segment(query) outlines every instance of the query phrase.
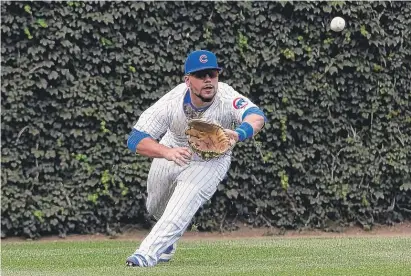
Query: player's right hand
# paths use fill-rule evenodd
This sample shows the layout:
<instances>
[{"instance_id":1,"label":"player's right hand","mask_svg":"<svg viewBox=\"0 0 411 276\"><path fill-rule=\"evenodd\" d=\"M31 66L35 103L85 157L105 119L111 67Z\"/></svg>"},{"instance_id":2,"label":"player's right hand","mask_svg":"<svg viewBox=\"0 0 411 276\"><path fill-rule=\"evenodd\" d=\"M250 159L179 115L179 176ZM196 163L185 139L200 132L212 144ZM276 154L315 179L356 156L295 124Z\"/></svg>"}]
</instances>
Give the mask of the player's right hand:
<instances>
[{"instance_id":1,"label":"player's right hand","mask_svg":"<svg viewBox=\"0 0 411 276\"><path fill-rule=\"evenodd\" d=\"M164 158L170 161L172 161L179 165L179 166L183 166L189 163L192 154L188 147L177 147L175 148L169 148L164 154Z\"/></svg>"}]
</instances>

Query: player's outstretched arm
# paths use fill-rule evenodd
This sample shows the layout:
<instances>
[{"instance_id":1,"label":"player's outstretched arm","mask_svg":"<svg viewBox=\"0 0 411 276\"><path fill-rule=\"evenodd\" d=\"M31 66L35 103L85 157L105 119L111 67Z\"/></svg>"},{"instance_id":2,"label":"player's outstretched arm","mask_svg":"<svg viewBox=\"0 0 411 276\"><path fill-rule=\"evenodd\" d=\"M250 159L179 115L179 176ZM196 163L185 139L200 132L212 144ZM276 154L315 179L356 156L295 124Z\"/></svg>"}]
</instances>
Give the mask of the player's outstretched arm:
<instances>
[{"instance_id":1,"label":"player's outstretched arm","mask_svg":"<svg viewBox=\"0 0 411 276\"><path fill-rule=\"evenodd\" d=\"M225 129L226 133L229 135L230 139L236 141L234 142L242 141L255 135L263 128L265 122L265 118L262 116L258 114L248 114L244 119L242 124L235 130Z\"/></svg>"},{"instance_id":2,"label":"player's outstretched arm","mask_svg":"<svg viewBox=\"0 0 411 276\"><path fill-rule=\"evenodd\" d=\"M188 163L191 157L191 153L189 149L185 147L170 148L159 143L155 140L149 137L146 137L139 142L136 149L136 153L149 157L154 158L164 158L168 160L176 163L181 166L182 166Z\"/></svg>"},{"instance_id":3,"label":"player's outstretched arm","mask_svg":"<svg viewBox=\"0 0 411 276\"><path fill-rule=\"evenodd\" d=\"M252 126L254 134L253 135L257 134L263 127L265 122L265 118L263 116L256 114L251 114L245 117L243 122L247 122L248 123Z\"/></svg>"}]
</instances>

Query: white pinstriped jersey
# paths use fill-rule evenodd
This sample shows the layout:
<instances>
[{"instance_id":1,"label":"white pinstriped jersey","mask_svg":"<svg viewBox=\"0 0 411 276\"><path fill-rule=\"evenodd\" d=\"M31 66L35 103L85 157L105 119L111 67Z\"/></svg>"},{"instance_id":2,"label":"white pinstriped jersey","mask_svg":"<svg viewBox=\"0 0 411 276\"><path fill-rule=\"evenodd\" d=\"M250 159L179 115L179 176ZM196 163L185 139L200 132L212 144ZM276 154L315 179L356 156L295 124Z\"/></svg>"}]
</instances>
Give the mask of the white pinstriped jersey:
<instances>
[{"instance_id":1,"label":"white pinstriped jersey","mask_svg":"<svg viewBox=\"0 0 411 276\"><path fill-rule=\"evenodd\" d=\"M185 132L188 126L187 123L189 119L184 111L183 105L184 97L188 89L185 83L182 83L163 96L152 106L142 113L134 127L136 129L147 133L152 137L157 140L165 133L160 142L162 144L171 147L188 147L188 141ZM219 124L225 128L233 129L233 124L237 125L241 123L244 112L251 107L257 107L248 98L242 95L226 83L219 82L217 92L214 101L202 115L200 118Z\"/></svg>"}]
</instances>

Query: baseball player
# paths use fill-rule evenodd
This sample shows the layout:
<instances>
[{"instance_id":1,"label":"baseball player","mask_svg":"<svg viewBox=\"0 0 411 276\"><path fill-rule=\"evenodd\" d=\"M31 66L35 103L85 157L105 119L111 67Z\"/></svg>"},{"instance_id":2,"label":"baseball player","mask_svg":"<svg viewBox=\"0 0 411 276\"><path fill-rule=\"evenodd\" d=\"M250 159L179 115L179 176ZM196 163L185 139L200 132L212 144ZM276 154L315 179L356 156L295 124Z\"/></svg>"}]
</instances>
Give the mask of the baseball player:
<instances>
[{"instance_id":1,"label":"baseball player","mask_svg":"<svg viewBox=\"0 0 411 276\"><path fill-rule=\"evenodd\" d=\"M202 160L200 156L190 150L185 132L189 120L199 118L217 123L222 126L232 143L241 142L251 137L261 130L266 120L264 113L256 105L236 91L228 84L218 81L220 71L215 54L204 50L198 50L189 54L185 63L185 70L184 83L178 85L145 111L141 115L130 134L127 143L128 147L132 152L153 158L147 181L147 189L148 195L146 205L148 212L158 221L136 251L126 259L126 266L154 266L158 263L169 261L174 255L176 248L176 243L183 234L196 212L215 192L219 183L223 180L229 168L231 160L230 153L207 161ZM234 123L238 128L231 129Z\"/></svg>"}]
</instances>

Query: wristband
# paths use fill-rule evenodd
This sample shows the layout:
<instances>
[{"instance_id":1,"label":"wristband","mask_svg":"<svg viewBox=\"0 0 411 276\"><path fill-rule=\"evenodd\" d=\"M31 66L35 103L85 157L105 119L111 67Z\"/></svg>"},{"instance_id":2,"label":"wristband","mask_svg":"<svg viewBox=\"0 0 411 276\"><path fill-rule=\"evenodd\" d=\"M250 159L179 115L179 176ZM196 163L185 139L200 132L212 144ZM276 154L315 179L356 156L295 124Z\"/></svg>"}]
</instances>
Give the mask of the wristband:
<instances>
[{"instance_id":1,"label":"wristband","mask_svg":"<svg viewBox=\"0 0 411 276\"><path fill-rule=\"evenodd\" d=\"M245 122L243 122L240 126L235 129L239 136L239 141L241 142L248 138L250 138L252 137L254 133L254 129L253 128L249 123Z\"/></svg>"}]
</instances>

